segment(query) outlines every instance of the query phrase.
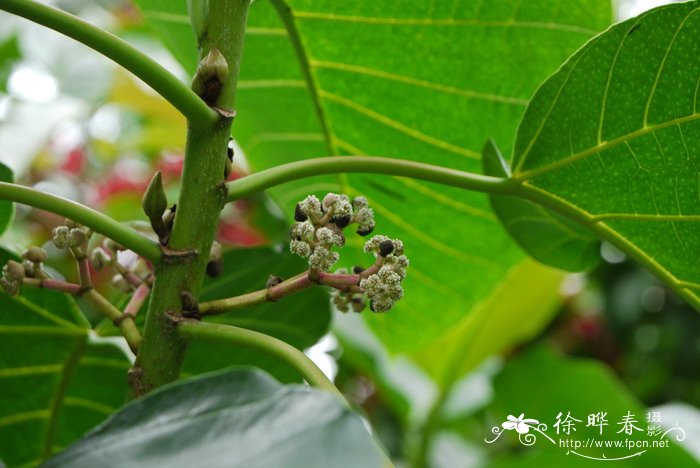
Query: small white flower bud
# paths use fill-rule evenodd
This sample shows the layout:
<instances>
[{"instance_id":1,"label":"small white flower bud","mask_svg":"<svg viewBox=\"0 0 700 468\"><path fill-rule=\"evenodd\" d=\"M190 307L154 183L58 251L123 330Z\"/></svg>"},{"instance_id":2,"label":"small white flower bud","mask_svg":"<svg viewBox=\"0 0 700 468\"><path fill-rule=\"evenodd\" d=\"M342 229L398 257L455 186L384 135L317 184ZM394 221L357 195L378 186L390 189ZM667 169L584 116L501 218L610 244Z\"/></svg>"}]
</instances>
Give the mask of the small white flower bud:
<instances>
[{"instance_id":1,"label":"small white flower bud","mask_svg":"<svg viewBox=\"0 0 700 468\"><path fill-rule=\"evenodd\" d=\"M13 260L9 260L3 269L3 275L7 277L9 281L20 282L24 279L25 275L25 270L23 266L19 263Z\"/></svg>"},{"instance_id":2,"label":"small white flower bud","mask_svg":"<svg viewBox=\"0 0 700 468\"><path fill-rule=\"evenodd\" d=\"M41 263L47 261L47 254L45 250L39 247L31 246L24 252L23 257L31 262L36 263Z\"/></svg>"},{"instance_id":3,"label":"small white flower bud","mask_svg":"<svg viewBox=\"0 0 700 468\"><path fill-rule=\"evenodd\" d=\"M313 252L309 258L309 264L311 268L316 269L322 271L327 271L337 262L339 258L339 254L331 251L322 246L318 246Z\"/></svg>"},{"instance_id":4,"label":"small white flower bud","mask_svg":"<svg viewBox=\"0 0 700 468\"><path fill-rule=\"evenodd\" d=\"M304 214L314 222L321 218L323 214L321 207L321 203L317 197L313 195L309 195L299 204L301 212Z\"/></svg>"},{"instance_id":5,"label":"small white flower bud","mask_svg":"<svg viewBox=\"0 0 700 468\"><path fill-rule=\"evenodd\" d=\"M101 270L105 266L111 264L112 260L110 256L101 248L97 246L91 253L89 258L91 263L96 270Z\"/></svg>"},{"instance_id":6,"label":"small white flower bud","mask_svg":"<svg viewBox=\"0 0 700 468\"><path fill-rule=\"evenodd\" d=\"M375 300L371 300L370 305L371 310L376 313L381 313L385 312L389 310L393 307L394 303L391 299L386 298L382 297Z\"/></svg>"},{"instance_id":7,"label":"small white flower bud","mask_svg":"<svg viewBox=\"0 0 700 468\"><path fill-rule=\"evenodd\" d=\"M300 241L309 242L313 242L315 229L312 223L307 220L307 221L295 223L290 230L290 235L291 239Z\"/></svg>"},{"instance_id":8,"label":"small white flower bud","mask_svg":"<svg viewBox=\"0 0 700 468\"><path fill-rule=\"evenodd\" d=\"M328 227L320 227L316 232L316 237L321 244L325 247L329 247L332 245L341 246L344 244L344 240L341 235L336 233Z\"/></svg>"},{"instance_id":9,"label":"small white flower bud","mask_svg":"<svg viewBox=\"0 0 700 468\"><path fill-rule=\"evenodd\" d=\"M31 261L31 260L26 259L22 261L22 265L25 271L25 275L28 277L34 277L36 273L37 268L37 264Z\"/></svg>"},{"instance_id":10,"label":"small white flower bud","mask_svg":"<svg viewBox=\"0 0 700 468\"><path fill-rule=\"evenodd\" d=\"M333 193L328 193L323 199L322 204L323 210L328 211L339 199L340 195Z\"/></svg>"},{"instance_id":11,"label":"small white flower bud","mask_svg":"<svg viewBox=\"0 0 700 468\"><path fill-rule=\"evenodd\" d=\"M11 296L18 294L20 290L20 286L19 282L11 281L4 277L0 278L0 285L5 292L6 293Z\"/></svg>"},{"instance_id":12,"label":"small white flower bud","mask_svg":"<svg viewBox=\"0 0 700 468\"><path fill-rule=\"evenodd\" d=\"M354 222L358 223L357 233L363 236L371 233L375 226L374 213L372 209L366 207L362 207L356 211L353 218Z\"/></svg>"},{"instance_id":13,"label":"small white flower bud","mask_svg":"<svg viewBox=\"0 0 700 468\"><path fill-rule=\"evenodd\" d=\"M303 241L299 241L294 239L290 243L290 251L295 254L305 258L310 256L312 252L311 248L308 243Z\"/></svg>"},{"instance_id":14,"label":"small white flower bud","mask_svg":"<svg viewBox=\"0 0 700 468\"><path fill-rule=\"evenodd\" d=\"M72 230L71 228L67 237L68 242L68 246L73 248L81 246L87 239L87 237L83 231L79 228L73 228Z\"/></svg>"},{"instance_id":15,"label":"small white flower bud","mask_svg":"<svg viewBox=\"0 0 700 468\"><path fill-rule=\"evenodd\" d=\"M69 228L66 226L58 226L52 230L52 237L51 239L56 248L61 249L66 249L69 245L69 239L68 239L70 232Z\"/></svg>"},{"instance_id":16,"label":"small white flower bud","mask_svg":"<svg viewBox=\"0 0 700 468\"><path fill-rule=\"evenodd\" d=\"M349 312L350 308L350 300L346 294L336 289L331 289L331 301L334 306L340 311L344 313Z\"/></svg>"},{"instance_id":17,"label":"small white flower bud","mask_svg":"<svg viewBox=\"0 0 700 468\"><path fill-rule=\"evenodd\" d=\"M356 210L360 210L363 208L367 208L369 205L367 198L363 196L358 196L353 199L352 204L354 209Z\"/></svg>"}]
</instances>

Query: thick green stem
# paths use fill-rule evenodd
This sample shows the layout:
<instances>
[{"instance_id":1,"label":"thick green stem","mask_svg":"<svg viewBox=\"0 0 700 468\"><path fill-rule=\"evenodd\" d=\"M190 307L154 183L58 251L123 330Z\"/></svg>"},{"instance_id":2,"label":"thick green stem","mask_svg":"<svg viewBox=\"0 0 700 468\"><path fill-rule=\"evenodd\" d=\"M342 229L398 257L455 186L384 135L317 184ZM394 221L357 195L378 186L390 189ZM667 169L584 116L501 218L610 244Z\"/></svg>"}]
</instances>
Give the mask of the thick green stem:
<instances>
[{"instance_id":1,"label":"thick green stem","mask_svg":"<svg viewBox=\"0 0 700 468\"><path fill-rule=\"evenodd\" d=\"M228 183L228 201L236 200L289 181L319 175L343 173L375 173L419 179L476 191L503 194L513 194L517 185L516 180L486 176L438 166L405 160L382 157L362 156L338 156L304 160L278 166L244 177Z\"/></svg>"},{"instance_id":2,"label":"thick green stem","mask_svg":"<svg viewBox=\"0 0 700 468\"><path fill-rule=\"evenodd\" d=\"M299 350L279 339L254 331L227 325L202 322L195 320L184 320L177 325L177 331L186 341L202 341L229 344L254 350L275 357L287 364L295 370L310 384L337 395L342 399L345 399L335 386L311 360Z\"/></svg>"},{"instance_id":3,"label":"thick green stem","mask_svg":"<svg viewBox=\"0 0 700 468\"><path fill-rule=\"evenodd\" d=\"M185 347L183 342L173 329L173 322L166 317L165 313L178 314L182 311L181 292L188 292L197 297L200 289L221 210L226 200L226 189L224 175L231 120L222 118L216 124L206 127L189 123L181 190L172 232L168 242L168 253L156 267L156 280L152 291L143 339L131 378L134 394L139 395L176 379L179 375ZM234 100L249 0L211 0L208 5L208 16L204 22L206 29L200 33L200 74L207 74L207 99L221 109L230 110L234 108ZM222 76L221 72L213 74L202 63L207 63L205 59L215 48L224 57L228 67L225 81L212 86L210 79ZM202 82L201 78L196 76L193 82ZM212 96L212 89L218 94Z\"/></svg>"},{"instance_id":4,"label":"thick green stem","mask_svg":"<svg viewBox=\"0 0 700 468\"><path fill-rule=\"evenodd\" d=\"M42 192L16 184L0 182L0 199L8 200L24 204L58 214L90 228L90 229L114 240L125 247L154 262L158 261L161 255L160 248L156 243L105 215L88 207L64 198Z\"/></svg>"},{"instance_id":5,"label":"thick green stem","mask_svg":"<svg viewBox=\"0 0 700 468\"><path fill-rule=\"evenodd\" d=\"M0 0L0 9L18 15L68 36L99 52L125 68L145 82L174 106L194 124L200 126L210 126L219 119L217 113L206 105L194 92L154 60L117 37L61 10L32 1L24 0Z\"/></svg>"}]
</instances>

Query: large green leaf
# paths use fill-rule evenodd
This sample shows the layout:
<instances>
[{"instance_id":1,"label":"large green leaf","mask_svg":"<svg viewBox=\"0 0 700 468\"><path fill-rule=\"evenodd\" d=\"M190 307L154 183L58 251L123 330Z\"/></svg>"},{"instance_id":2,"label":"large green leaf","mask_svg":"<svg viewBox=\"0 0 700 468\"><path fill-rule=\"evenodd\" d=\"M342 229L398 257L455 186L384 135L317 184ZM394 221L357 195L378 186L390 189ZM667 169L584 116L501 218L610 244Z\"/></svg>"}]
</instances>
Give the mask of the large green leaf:
<instances>
[{"instance_id":1,"label":"large green leaf","mask_svg":"<svg viewBox=\"0 0 700 468\"><path fill-rule=\"evenodd\" d=\"M524 412L526 418L532 418L547 425L546 433L555 440L568 439L585 443L588 439L620 441L625 439L647 441L660 438L647 435L647 411L612 373L599 363L589 360L566 358L557 355L545 346L538 346L517 357L507 364L504 370L494 381L495 400L489 410L495 424L499 425L509 415L517 416ZM538 438L532 447L522 446L515 431L505 431L500 438L507 449L499 453L510 453L493 465L506 467L517 466L597 466L600 462L583 459L570 452L575 451L582 455L604 458L624 457L643 450L644 454L625 461L615 461L622 466L651 466L697 467L697 461L675 443L675 432L668 435L670 446L666 448L583 448L576 449L556 446L535 431L530 431ZM575 432L557 434L554 425L558 412L563 412L562 419L569 413L582 422L574 423ZM623 432L618 432L622 426L618 424L629 410L636 418L635 426L644 429L629 436ZM608 426L604 426L602 436L599 427L587 427L588 414L606 412ZM485 430L483 436L489 440L495 438L491 431ZM684 427L684 421L677 421L680 427ZM672 421L663 421L667 424L673 425Z\"/></svg>"},{"instance_id":2,"label":"large green leaf","mask_svg":"<svg viewBox=\"0 0 700 468\"><path fill-rule=\"evenodd\" d=\"M582 271L590 268L600 261L599 240L594 234L580 225L556 212L547 209L533 202L514 196L490 195L491 206L506 230L518 244L531 256L541 262L568 271ZM503 157L493 141L489 139L483 151L484 174L497 177L511 177L508 163Z\"/></svg>"},{"instance_id":3,"label":"large green leaf","mask_svg":"<svg viewBox=\"0 0 700 468\"><path fill-rule=\"evenodd\" d=\"M301 385L283 386L262 373L239 370L204 375L164 387L127 406L82 440L48 462L46 467L129 466L170 467L175 466L284 467L373 467L386 466L388 461L365 428L360 418L333 395Z\"/></svg>"},{"instance_id":4,"label":"large green leaf","mask_svg":"<svg viewBox=\"0 0 700 468\"><path fill-rule=\"evenodd\" d=\"M552 1L453 2L349 2L292 0L271 2L281 10L282 21L270 2L258 1L252 5L242 64L235 133L255 170L295 160L336 153L369 154L412 159L480 172L480 148L489 136L509 148L527 101L540 82L587 39L610 23L609 1L568 1L565 8ZM366 195L377 211L378 231L404 240L412 263L406 283L406 297L391 314L367 316L374 329L392 351L418 352L426 344L440 337L494 291L512 268L524 257L500 226L483 195L398 178L352 175L345 177L322 177L289 184L270 191L290 215L293 203L306 194L334 190ZM162 23L185 23L184 2L137 0L146 18ZM193 34L162 34L165 44L192 71ZM344 260L351 265L358 259L347 252Z\"/></svg>"},{"instance_id":5,"label":"large green leaf","mask_svg":"<svg viewBox=\"0 0 700 468\"><path fill-rule=\"evenodd\" d=\"M558 310L561 303L559 288L563 278L562 272L542 265L530 259L526 259L511 269L499 286L498 290L494 292L440 337L427 345L413 357L435 380L442 388L448 388L462 375L475 368L490 356L510 349L533 338L547 325Z\"/></svg>"},{"instance_id":6,"label":"large green leaf","mask_svg":"<svg viewBox=\"0 0 700 468\"><path fill-rule=\"evenodd\" d=\"M70 296L45 289L25 288L19 296L12 297L0 292L0 435L0 459L11 466L36 464L55 451L69 444L98 423L123 403L126 395L126 372L130 366L125 354L111 343L91 338L89 325ZM2 251L2 265L13 256L6 251Z\"/></svg>"},{"instance_id":7,"label":"large green leaf","mask_svg":"<svg viewBox=\"0 0 700 468\"><path fill-rule=\"evenodd\" d=\"M298 293L291 297L272 303L267 303L205 319L212 322L228 324L257 331L274 336L302 350L315 344L328 330L331 315L328 294L323 288L319 287ZM232 249L226 252L223 259L224 268L220 276L206 281L202 290L201 301L221 299L262 289L271 273L287 279L305 270L308 266L299 258L267 248ZM285 364L273 358L251 351L213 343L194 343L188 349L183 369L186 375L215 370L234 365L253 365L264 369L283 381L300 381L299 375Z\"/></svg>"},{"instance_id":8,"label":"large green leaf","mask_svg":"<svg viewBox=\"0 0 700 468\"><path fill-rule=\"evenodd\" d=\"M522 181L544 202L576 217L665 280L696 308L700 308L700 273L696 260L700 255L698 223L700 219L700 198L698 194L698 155L700 151L700 91L700 9L697 0L659 8L615 26L588 43L566 62L559 71L543 84L531 102L518 131L513 160L513 176Z\"/></svg>"}]
</instances>

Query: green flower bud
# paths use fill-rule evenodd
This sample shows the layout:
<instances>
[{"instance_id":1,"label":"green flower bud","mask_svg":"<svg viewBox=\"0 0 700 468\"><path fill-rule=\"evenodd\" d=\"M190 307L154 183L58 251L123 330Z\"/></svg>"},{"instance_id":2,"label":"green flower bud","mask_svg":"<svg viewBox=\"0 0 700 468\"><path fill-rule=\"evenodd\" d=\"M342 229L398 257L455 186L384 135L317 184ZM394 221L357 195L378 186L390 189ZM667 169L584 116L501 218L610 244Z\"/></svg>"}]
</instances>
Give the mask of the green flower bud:
<instances>
[{"instance_id":1,"label":"green flower bud","mask_svg":"<svg viewBox=\"0 0 700 468\"><path fill-rule=\"evenodd\" d=\"M3 277L4 278L0 278L0 285L7 295L13 296L19 293L20 289L19 283L11 281Z\"/></svg>"},{"instance_id":2,"label":"green flower bud","mask_svg":"<svg viewBox=\"0 0 700 468\"><path fill-rule=\"evenodd\" d=\"M218 99L229 72L229 66L223 54L216 48L212 48L204 58L199 63L192 84L192 88L208 105L215 105Z\"/></svg>"},{"instance_id":3,"label":"green flower bud","mask_svg":"<svg viewBox=\"0 0 700 468\"><path fill-rule=\"evenodd\" d=\"M154 175L149 184L149 185L142 198L142 207L145 213L153 225L154 220L161 220L163 214L167 208L167 198L163 187L161 171L159 171Z\"/></svg>"},{"instance_id":4,"label":"green flower bud","mask_svg":"<svg viewBox=\"0 0 700 468\"><path fill-rule=\"evenodd\" d=\"M44 263L47 259L47 254L45 250L39 247L31 246L24 252L23 257L31 262L36 263Z\"/></svg>"},{"instance_id":5,"label":"green flower bud","mask_svg":"<svg viewBox=\"0 0 700 468\"><path fill-rule=\"evenodd\" d=\"M89 259L91 263L96 270L100 270L107 265L111 264L112 259L110 257L102 248L98 247L93 249L90 255Z\"/></svg>"},{"instance_id":6,"label":"green flower bud","mask_svg":"<svg viewBox=\"0 0 700 468\"><path fill-rule=\"evenodd\" d=\"M56 248L60 249L64 249L69 246L69 242L68 238L70 231L67 226L58 226L52 230L52 237L51 239Z\"/></svg>"},{"instance_id":7,"label":"green flower bud","mask_svg":"<svg viewBox=\"0 0 700 468\"><path fill-rule=\"evenodd\" d=\"M361 294L353 294L350 300L350 304L354 312L360 313L366 308L367 304L366 297Z\"/></svg>"},{"instance_id":8,"label":"green flower bud","mask_svg":"<svg viewBox=\"0 0 700 468\"><path fill-rule=\"evenodd\" d=\"M69 232L67 239L68 239L68 246L73 248L81 246L85 241L86 243L87 238L86 234L79 228L72 228Z\"/></svg>"},{"instance_id":9,"label":"green flower bud","mask_svg":"<svg viewBox=\"0 0 700 468\"><path fill-rule=\"evenodd\" d=\"M31 261L27 259L26 259L22 261L22 265L25 271L25 275L28 277L35 277L38 265L38 264Z\"/></svg>"},{"instance_id":10,"label":"green flower bud","mask_svg":"<svg viewBox=\"0 0 700 468\"><path fill-rule=\"evenodd\" d=\"M9 260L2 272L10 278L7 278L13 280L17 282L21 282L25 276L25 270L23 265L13 260Z\"/></svg>"},{"instance_id":11,"label":"green flower bud","mask_svg":"<svg viewBox=\"0 0 700 468\"><path fill-rule=\"evenodd\" d=\"M266 288L271 288L283 282L283 280L280 276L274 275L270 275L266 283Z\"/></svg>"}]
</instances>

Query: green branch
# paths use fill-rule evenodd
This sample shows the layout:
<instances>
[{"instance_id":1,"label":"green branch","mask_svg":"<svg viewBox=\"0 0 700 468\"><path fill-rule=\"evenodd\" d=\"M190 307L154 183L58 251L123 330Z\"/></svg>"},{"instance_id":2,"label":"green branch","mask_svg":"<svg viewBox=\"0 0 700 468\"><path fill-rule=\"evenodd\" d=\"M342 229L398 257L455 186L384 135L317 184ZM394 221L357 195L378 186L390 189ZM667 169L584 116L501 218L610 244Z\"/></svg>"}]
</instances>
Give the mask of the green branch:
<instances>
[{"instance_id":1,"label":"green branch","mask_svg":"<svg viewBox=\"0 0 700 468\"><path fill-rule=\"evenodd\" d=\"M263 353L279 359L287 364L295 370L310 384L337 395L343 399L342 394L317 366L305 355L301 351L281 340L258 332L228 325L202 322L195 320L184 320L177 324L177 330L186 342L202 341L227 344L239 346Z\"/></svg>"},{"instance_id":2,"label":"green branch","mask_svg":"<svg viewBox=\"0 0 700 468\"><path fill-rule=\"evenodd\" d=\"M216 125L205 127L189 127L177 210L167 248L185 255L174 256L170 262L162 262L156 267L154 283L144 329L144 338L137 357L132 385L135 396L178 379L185 350L184 344L178 335L171 330L172 324L162 318L167 313L176 314L182 311L182 293L188 293L198 298L222 209L226 201L225 175L227 159L227 146L230 137L232 119L221 118ZM199 65L192 84L205 84L202 95L216 108L231 113L235 110L235 97L246 22L250 0L210 0L204 17L198 17L196 26L199 45Z\"/></svg>"},{"instance_id":3,"label":"green branch","mask_svg":"<svg viewBox=\"0 0 700 468\"><path fill-rule=\"evenodd\" d=\"M72 15L52 7L26 0L0 0L0 9L15 14L59 32L78 41L99 52L125 68L145 82L182 113L190 123L199 126L213 125L219 118L218 114L197 96L193 91L154 60L119 38Z\"/></svg>"},{"instance_id":4,"label":"green branch","mask_svg":"<svg viewBox=\"0 0 700 468\"><path fill-rule=\"evenodd\" d=\"M518 183L510 179L486 176L448 168L405 160L381 157L363 156L337 156L303 160L274 167L236 180L228 183L228 200L233 201L293 180L320 175L342 173L376 173L418 179L481 192L504 194L514 194Z\"/></svg>"},{"instance_id":5,"label":"green branch","mask_svg":"<svg viewBox=\"0 0 700 468\"><path fill-rule=\"evenodd\" d=\"M12 201L48 211L68 218L112 239L118 243L155 263L160 259L161 251L156 243L109 217L97 211L83 205L61 197L45 193L23 186L10 183L0 182L0 199Z\"/></svg>"}]
</instances>

